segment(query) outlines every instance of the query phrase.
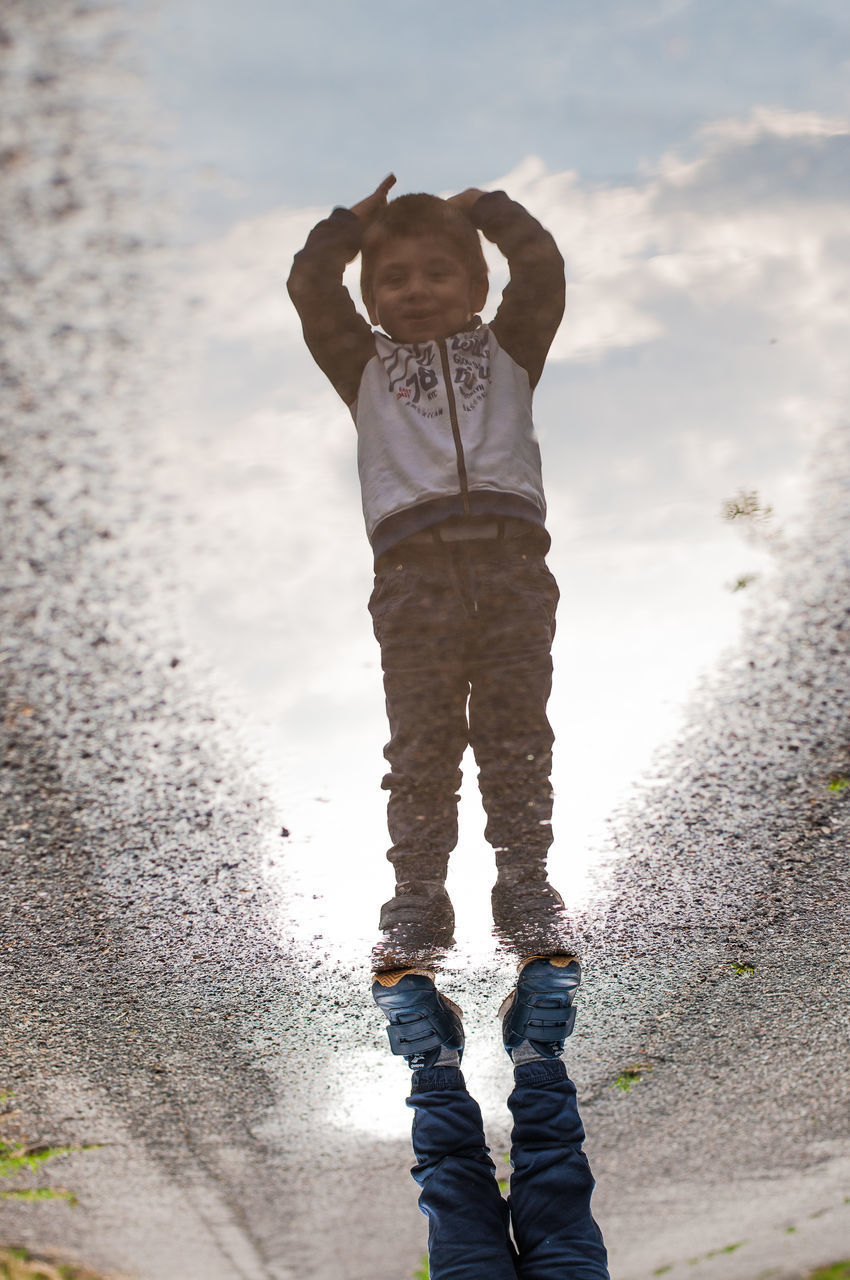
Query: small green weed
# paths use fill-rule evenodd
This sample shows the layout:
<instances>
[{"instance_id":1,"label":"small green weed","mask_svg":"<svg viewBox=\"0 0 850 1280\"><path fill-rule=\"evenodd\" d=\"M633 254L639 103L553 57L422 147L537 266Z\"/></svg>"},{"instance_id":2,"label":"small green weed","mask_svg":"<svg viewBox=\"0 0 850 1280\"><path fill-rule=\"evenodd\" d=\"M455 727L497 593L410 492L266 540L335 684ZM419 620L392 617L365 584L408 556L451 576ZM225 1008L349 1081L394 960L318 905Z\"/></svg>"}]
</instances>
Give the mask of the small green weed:
<instances>
[{"instance_id":1,"label":"small green weed","mask_svg":"<svg viewBox=\"0 0 850 1280\"><path fill-rule=\"evenodd\" d=\"M423 1256L423 1258L419 1266L413 1275L413 1280L429 1280L430 1274L427 1254Z\"/></svg>"},{"instance_id":2,"label":"small green weed","mask_svg":"<svg viewBox=\"0 0 850 1280\"><path fill-rule=\"evenodd\" d=\"M755 971L754 967L750 964L745 962L732 962L733 971L740 976L745 976L749 977L754 975Z\"/></svg>"},{"instance_id":3,"label":"small green weed","mask_svg":"<svg viewBox=\"0 0 850 1280\"><path fill-rule=\"evenodd\" d=\"M804 1280L850 1280L850 1258L827 1266L821 1267L810 1273Z\"/></svg>"},{"instance_id":4,"label":"small green weed","mask_svg":"<svg viewBox=\"0 0 850 1280\"><path fill-rule=\"evenodd\" d=\"M0 1179L13 1178L25 1172L39 1172L47 1162L57 1157L77 1152L98 1149L100 1144L93 1144L81 1146L54 1146L28 1144L0 1139ZM78 1202L73 1192L60 1187L25 1188L14 1186L0 1188L0 1200L40 1201L54 1199L63 1200L73 1206ZM11 1108L12 1094L4 1092L0 1094L0 1122L10 1119L16 1112ZM4 1279L0 1270L0 1280Z\"/></svg>"},{"instance_id":5,"label":"small green weed","mask_svg":"<svg viewBox=\"0 0 850 1280\"><path fill-rule=\"evenodd\" d=\"M713 1249L704 1254L688 1258L687 1262L689 1266L697 1266L706 1260L710 1260L719 1256L731 1254L747 1243L746 1239L724 1246ZM653 1275L658 1276L665 1274L672 1269L673 1264L669 1264L654 1270Z\"/></svg>"},{"instance_id":6,"label":"small green weed","mask_svg":"<svg viewBox=\"0 0 850 1280\"><path fill-rule=\"evenodd\" d=\"M626 1068L618 1075L613 1084L613 1087L627 1094L632 1086L640 1082L643 1078L645 1074L652 1070L651 1066L647 1064L635 1064Z\"/></svg>"},{"instance_id":7,"label":"small green weed","mask_svg":"<svg viewBox=\"0 0 850 1280\"><path fill-rule=\"evenodd\" d=\"M725 1254L731 1254L748 1242L743 1240L720 1248L709 1251L705 1256L707 1260Z\"/></svg>"},{"instance_id":8,"label":"small green weed","mask_svg":"<svg viewBox=\"0 0 850 1280\"><path fill-rule=\"evenodd\" d=\"M850 777L842 774L833 776L827 785L829 790L836 793L840 793L850 786Z\"/></svg>"},{"instance_id":9,"label":"small green weed","mask_svg":"<svg viewBox=\"0 0 850 1280\"><path fill-rule=\"evenodd\" d=\"M666 1264L653 1270L653 1276L660 1276L664 1275L669 1272L672 1268L672 1264Z\"/></svg>"},{"instance_id":10,"label":"small green weed","mask_svg":"<svg viewBox=\"0 0 850 1280\"><path fill-rule=\"evenodd\" d=\"M0 1248L0 1280L104 1280L100 1275L83 1266L57 1261L55 1256L34 1255L24 1248Z\"/></svg>"},{"instance_id":11,"label":"small green weed","mask_svg":"<svg viewBox=\"0 0 850 1280\"><path fill-rule=\"evenodd\" d=\"M16 1188L0 1191L0 1199L27 1201L62 1200L67 1202L71 1207L75 1207L78 1202L76 1195L71 1191L64 1188L54 1187L44 1187L40 1188Z\"/></svg>"}]
</instances>

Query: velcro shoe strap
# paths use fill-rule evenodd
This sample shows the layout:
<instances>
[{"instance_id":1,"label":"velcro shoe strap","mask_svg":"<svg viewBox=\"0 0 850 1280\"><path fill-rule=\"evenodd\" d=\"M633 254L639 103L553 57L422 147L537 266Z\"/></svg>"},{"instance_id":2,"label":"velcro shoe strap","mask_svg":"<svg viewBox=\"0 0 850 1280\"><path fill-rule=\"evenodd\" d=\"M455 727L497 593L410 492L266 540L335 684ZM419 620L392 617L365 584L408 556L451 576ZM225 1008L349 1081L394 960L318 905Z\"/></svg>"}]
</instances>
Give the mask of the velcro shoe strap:
<instances>
[{"instance_id":1,"label":"velcro shoe strap","mask_svg":"<svg viewBox=\"0 0 850 1280\"><path fill-rule=\"evenodd\" d=\"M400 1024L389 1024L386 1029L393 1054L406 1056L427 1052L442 1045L442 1041L425 1014Z\"/></svg>"},{"instance_id":2,"label":"velcro shoe strap","mask_svg":"<svg viewBox=\"0 0 850 1280\"><path fill-rule=\"evenodd\" d=\"M528 1019L523 1026L522 1035L529 1040L542 1043L561 1042L571 1034L574 1027L576 1015L576 1009L571 1005L568 1009L553 1011L546 1017L539 1017L540 1010L533 1011L537 1015Z\"/></svg>"}]
</instances>

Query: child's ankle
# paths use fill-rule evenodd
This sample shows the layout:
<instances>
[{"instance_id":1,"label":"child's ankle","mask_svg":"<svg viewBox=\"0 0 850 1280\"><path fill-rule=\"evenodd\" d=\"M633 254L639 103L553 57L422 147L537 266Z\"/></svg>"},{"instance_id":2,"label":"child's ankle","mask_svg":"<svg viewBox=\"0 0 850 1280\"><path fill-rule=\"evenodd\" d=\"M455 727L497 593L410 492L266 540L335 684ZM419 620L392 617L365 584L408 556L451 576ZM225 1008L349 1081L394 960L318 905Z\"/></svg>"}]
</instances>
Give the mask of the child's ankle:
<instances>
[{"instance_id":1,"label":"child's ankle","mask_svg":"<svg viewBox=\"0 0 850 1280\"><path fill-rule=\"evenodd\" d=\"M560 1060L561 1054L553 1056L539 1052L529 1040L525 1039L521 1043L508 1051L514 1066L518 1066L531 1062L548 1062Z\"/></svg>"},{"instance_id":2,"label":"child's ankle","mask_svg":"<svg viewBox=\"0 0 850 1280\"><path fill-rule=\"evenodd\" d=\"M504 886L511 886L530 882L546 880L547 872L546 858L529 860L520 862L514 861L497 866L497 882Z\"/></svg>"}]
</instances>

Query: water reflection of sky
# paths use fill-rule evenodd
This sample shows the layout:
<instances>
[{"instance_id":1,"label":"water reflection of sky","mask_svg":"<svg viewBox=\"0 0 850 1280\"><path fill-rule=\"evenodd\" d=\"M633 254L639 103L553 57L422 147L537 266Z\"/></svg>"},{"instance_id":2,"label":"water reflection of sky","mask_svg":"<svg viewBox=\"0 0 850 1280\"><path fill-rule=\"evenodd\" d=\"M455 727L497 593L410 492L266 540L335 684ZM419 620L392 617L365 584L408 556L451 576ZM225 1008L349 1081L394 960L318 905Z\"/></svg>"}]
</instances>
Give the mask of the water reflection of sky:
<instances>
[{"instance_id":1,"label":"water reflection of sky","mask_svg":"<svg viewBox=\"0 0 850 1280\"><path fill-rule=\"evenodd\" d=\"M292 833L287 870L304 892L301 930L346 948L369 936L390 883L380 781L385 732L378 656L365 607L370 587L370 554L362 526L350 419L306 353L283 286L293 254L327 206L355 201L392 167L402 190L503 186L553 230L568 263L567 313L535 402L554 543L550 561L562 591L551 713L557 736L554 880L580 898L580 872L596 856L608 814L677 725L677 711L698 677L734 639L745 591L729 590L744 571L769 572L769 553L743 541L720 518L722 503L740 490L757 490L788 531L805 500L803 464L812 441L838 411L846 388L850 107L847 72L850 13L839 1L700 5L682 0L535 4L530 12L500 3L459 17L446 3L381 7L169 0L151 28L148 55L153 81L172 119L172 167L182 220L177 281L193 299L188 333L198 364L181 382L163 450L190 516L188 629L230 686L265 744L281 810ZM460 935L479 956L486 948L491 863L469 760L461 842L452 869ZM494 259L491 310L503 278Z\"/></svg>"}]
</instances>

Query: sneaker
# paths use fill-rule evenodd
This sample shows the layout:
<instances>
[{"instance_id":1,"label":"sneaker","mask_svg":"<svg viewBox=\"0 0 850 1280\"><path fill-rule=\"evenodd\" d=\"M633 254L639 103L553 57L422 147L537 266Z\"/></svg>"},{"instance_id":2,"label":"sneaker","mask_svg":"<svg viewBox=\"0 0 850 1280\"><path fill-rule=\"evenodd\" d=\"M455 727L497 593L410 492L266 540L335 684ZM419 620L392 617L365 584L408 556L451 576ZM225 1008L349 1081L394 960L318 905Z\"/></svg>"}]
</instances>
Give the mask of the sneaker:
<instances>
[{"instance_id":1,"label":"sneaker","mask_svg":"<svg viewBox=\"0 0 850 1280\"><path fill-rule=\"evenodd\" d=\"M528 954L532 952L548 953L560 950L565 945L568 925L563 898L543 875L512 878L499 876L491 892L492 913L496 929L500 935L522 953Z\"/></svg>"},{"instance_id":2,"label":"sneaker","mask_svg":"<svg viewBox=\"0 0 850 1280\"><path fill-rule=\"evenodd\" d=\"M373 999L389 1021L387 1032L393 1054L403 1056L412 1070L434 1066L445 1051L457 1053L458 1065L464 1049L464 1034L462 1024L462 1011L451 1001L436 990L432 974L422 969L376 973L372 987Z\"/></svg>"},{"instance_id":3,"label":"sneaker","mask_svg":"<svg viewBox=\"0 0 850 1280\"><path fill-rule=\"evenodd\" d=\"M396 887L396 895L383 905L378 928L389 935L388 940L398 951L417 950L427 946L448 947L454 943L454 911L443 881L422 880L399 883Z\"/></svg>"},{"instance_id":4,"label":"sneaker","mask_svg":"<svg viewBox=\"0 0 850 1280\"><path fill-rule=\"evenodd\" d=\"M499 1010L505 1049L514 1060L514 1052L526 1041L532 1053L524 1052L522 1057L557 1058L563 1053L565 1040L573 1030L576 1012L572 1002L581 980L580 962L573 956L554 956L531 956L522 962L516 989L506 998Z\"/></svg>"}]
</instances>

